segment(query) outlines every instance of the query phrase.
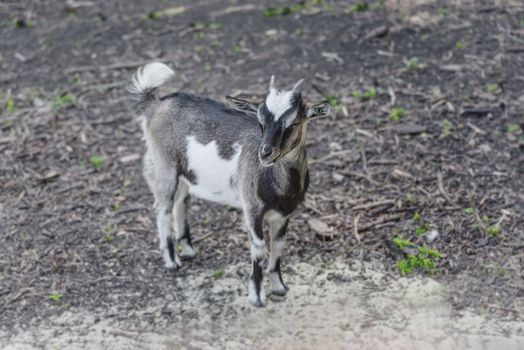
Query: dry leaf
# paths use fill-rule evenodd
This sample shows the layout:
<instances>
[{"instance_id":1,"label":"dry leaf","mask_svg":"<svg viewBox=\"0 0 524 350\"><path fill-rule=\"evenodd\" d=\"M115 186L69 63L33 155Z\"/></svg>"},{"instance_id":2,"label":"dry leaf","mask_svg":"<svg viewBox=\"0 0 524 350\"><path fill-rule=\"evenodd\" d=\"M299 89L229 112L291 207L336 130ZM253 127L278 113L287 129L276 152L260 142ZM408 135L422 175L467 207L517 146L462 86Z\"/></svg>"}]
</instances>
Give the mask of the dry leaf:
<instances>
[{"instance_id":1,"label":"dry leaf","mask_svg":"<svg viewBox=\"0 0 524 350\"><path fill-rule=\"evenodd\" d=\"M334 229L319 219L312 218L308 220L308 223L312 230L319 236L332 238Z\"/></svg>"}]
</instances>

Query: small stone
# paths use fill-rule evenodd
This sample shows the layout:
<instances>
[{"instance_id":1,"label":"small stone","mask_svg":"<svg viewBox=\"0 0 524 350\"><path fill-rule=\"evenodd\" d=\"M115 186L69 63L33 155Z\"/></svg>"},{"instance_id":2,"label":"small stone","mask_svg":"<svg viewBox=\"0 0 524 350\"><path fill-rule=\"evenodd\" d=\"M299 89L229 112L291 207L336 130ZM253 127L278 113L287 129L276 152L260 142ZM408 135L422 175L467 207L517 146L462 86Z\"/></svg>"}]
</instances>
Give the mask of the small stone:
<instances>
[{"instance_id":1,"label":"small stone","mask_svg":"<svg viewBox=\"0 0 524 350\"><path fill-rule=\"evenodd\" d=\"M433 229L426 233L425 237L427 242L430 243L434 242L438 237L439 236L439 232L437 230Z\"/></svg>"},{"instance_id":2,"label":"small stone","mask_svg":"<svg viewBox=\"0 0 524 350\"><path fill-rule=\"evenodd\" d=\"M344 176L338 173L332 173L332 175L333 179L337 182L341 182L344 178Z\"/></svg>"}]
</instances>

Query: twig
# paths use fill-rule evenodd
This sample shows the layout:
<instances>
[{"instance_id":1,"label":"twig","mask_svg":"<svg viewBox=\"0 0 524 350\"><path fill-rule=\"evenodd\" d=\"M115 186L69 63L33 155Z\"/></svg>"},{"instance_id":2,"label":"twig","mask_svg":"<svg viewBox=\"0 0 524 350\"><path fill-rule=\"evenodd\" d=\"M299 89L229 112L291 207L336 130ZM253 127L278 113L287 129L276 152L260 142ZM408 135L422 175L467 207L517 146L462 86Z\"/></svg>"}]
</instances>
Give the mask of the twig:
<instances>
[{"instance_id":1,"label":"twig","mask_svg":"<svg viewBox=\"0 0 524 350\"><path fill-rule=\"evenodd\" d=\"M378 228L391 225L391 222L400 220L402 216L400 214L398 215L394 215L387 217L382 218L372 222L365 225L360 228L360 232L363 232L374 228Z\"/></svg>"},{"instance_id":2,"label":"twig","mask_svg":"<svg viewBox=\"0 0 524 350\"><path fill-rule=\"evenodd\" d=\"M192 240L193 243L199 242L204 240L208 238L209 237L215 233L213 232L211 232L201 237L198 237Z\"/></svg>"},{"instance_id":3,"label":"twig","mask_svg":"<svg viewBox=\"0 0 524 350\"><path fill-rule=\"evenodd\" d=\"M443 184L442 174L439 171L437 174L437 179L438 187L439 191L442 195L447 201L447 202L452 203L452 201L449 196L444 187Z\"/></svg>"},{"instance_id":4,"label":"twig","mask_svg":"<svg viewBox=\"0 0 524 350\"><path fill-rule=\"evenodd\" d=\"M353 207L353 210L366 210L384 205L392 204L396 201L395 200L387 199L389 200L384 200L371 203L362 205L358 205Z\"/></svg>"},{"instance_id":5,"label":"twig","mask_svg":"<svg viewBox=\"0 0 524 350\"><path fill-rule=\"evenodd\" d=\"M307 162L310 164L314 164L321 163L331 158L347 154L353 151L351 150L347 149L349 150L344 150L331 152L328 154L320 158L316 159L312 159Z\"/></svg>"},{"instance_id":6,"label":"twig","mask_svg":"<svg viewBox=\"0 0 524 350\"><path fill-rule=\"evenodd\" d=\"M353 233L357 241L360 243L361 241L358 231L358 223L360 218L360 214L354 218L353 225Z\"/></svg>"}]
</instances>

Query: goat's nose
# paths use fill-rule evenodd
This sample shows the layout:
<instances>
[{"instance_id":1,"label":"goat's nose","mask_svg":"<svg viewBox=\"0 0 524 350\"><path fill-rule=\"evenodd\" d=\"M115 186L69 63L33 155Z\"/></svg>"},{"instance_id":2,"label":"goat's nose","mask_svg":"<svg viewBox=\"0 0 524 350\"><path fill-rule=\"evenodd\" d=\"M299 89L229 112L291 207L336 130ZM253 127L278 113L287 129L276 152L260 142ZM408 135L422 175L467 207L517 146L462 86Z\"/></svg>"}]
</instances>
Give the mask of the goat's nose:
<instances>
[{"instance_id":1,"label":"goat's nose","mask_svg":"<svg viewBox=\"0 0 524 350\"><path fill-rule=\"evenodd\" d=\"M268 144L264 144L261 149L261 150L260 154L262 158L268 158L273 152L273 147L272 147Z\"/></svg>"}]
</instances>

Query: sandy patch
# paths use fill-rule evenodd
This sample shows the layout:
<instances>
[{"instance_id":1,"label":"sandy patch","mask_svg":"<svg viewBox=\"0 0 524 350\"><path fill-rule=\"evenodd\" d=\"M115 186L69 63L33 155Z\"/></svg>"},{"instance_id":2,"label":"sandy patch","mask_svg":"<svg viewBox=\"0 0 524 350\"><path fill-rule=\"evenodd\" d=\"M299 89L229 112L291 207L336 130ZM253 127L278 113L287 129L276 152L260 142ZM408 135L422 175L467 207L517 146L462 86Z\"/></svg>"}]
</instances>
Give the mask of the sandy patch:
<instances>
[{"instance_id":1,"label":"sandy patch","mask_svg":"<svg viewBox=\"0 0 524 350\"><path fill-rule=\"evenodd\" d=\"M102 309L94 313L78 309L68 311L50 320L47 326L20 330L12 334L3 334L0 343L5 350L24 349L214 349L219 348L284 349L524 349L524 323L490 320L469 312L457 316L446 301L445 290L441 284L429 278L404 278L397 280L390 278L376 266L366 265L364 270L340 261L322 266L303 263L288 268L286 276L291 289L286 300L282 302L269 301L264 309L256 309L246 304L246 266L231 266L220 279L213 278L211 271L181 278L179 283L187 285L183 294L169 297L164 300L152 300L148 309L127 315L121 312L116 317L114 310ZM167 323L165 315L173 312L177 316L175 322Z\"/></svg>"}]
</instances>

